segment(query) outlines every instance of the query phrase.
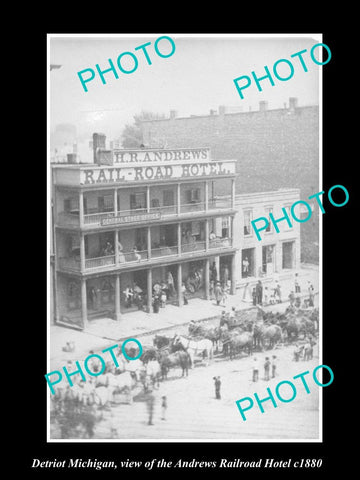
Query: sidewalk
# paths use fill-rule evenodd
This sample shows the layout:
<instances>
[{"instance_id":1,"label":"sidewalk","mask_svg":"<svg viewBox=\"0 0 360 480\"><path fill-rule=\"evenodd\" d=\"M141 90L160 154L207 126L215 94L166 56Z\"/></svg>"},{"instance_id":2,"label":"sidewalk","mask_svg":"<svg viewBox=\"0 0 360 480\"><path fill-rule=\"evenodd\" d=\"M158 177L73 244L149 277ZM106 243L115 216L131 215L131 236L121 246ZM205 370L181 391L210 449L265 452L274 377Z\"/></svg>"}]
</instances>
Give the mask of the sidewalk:
<instances>
[{"instance_id":1,"label":"sidewalk","mask_svg":"<svg viewBox=\"0 0 360 480\"><path fill-rule=\"evenodd\" d=\"M125 314L119 322L109 318L105 318L92 320L86 331L80 331L56 325L50 325L50 366L54 368L65 365L68 360L85 360L90 350L99 351L129 337L137 338L141 336L153 334L171 328L186 325L192 320L197 321L204 321L219 317L224 309L228 311L234 306L238 310L243 310L253 307L252 302L243 300L246 281L242 281L235 295L229 295L226 302L226 307L216 305L215 301L196 298L190 300L188 304L181 307L170 305L160 309L159 313L148 313L141 311L136 311ZM301 295L307 294L307 280L313 281L315 292L319 292L318 275L318 266L309 265L298 270L299 280L301 287ZM283 304L288 301L288 295L294 287L294 272L278 274L278 276L282 291ZM70 340L75 343L75 351L71 353L63 352L62 347ZM273 285L273 278L268 279L261 279L263 287ZM252 278L250 282L250 291L259 279ZM269 311L277 309L277 306L268 306ZM145 344L152 342L145 340L141 342Z\"/></svg>"}]
</instances>

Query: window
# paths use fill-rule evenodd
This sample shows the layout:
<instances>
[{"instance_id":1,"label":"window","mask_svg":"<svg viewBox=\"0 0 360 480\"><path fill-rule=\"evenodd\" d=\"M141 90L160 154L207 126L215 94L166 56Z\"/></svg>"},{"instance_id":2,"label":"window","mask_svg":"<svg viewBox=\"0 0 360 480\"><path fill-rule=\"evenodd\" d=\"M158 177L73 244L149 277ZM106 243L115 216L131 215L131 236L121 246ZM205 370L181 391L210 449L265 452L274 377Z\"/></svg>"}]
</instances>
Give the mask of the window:
<instances>
[{"instance_id":1,"label":"window","mask_svg":"<svg viewBox=\"0 0 360 480\"><path fill-rule=\"evenodd\" d=\"M268 220L268 225L265 230L267 232L271 232L272 228L272 223L270 219L270 213L273 213L273 209L272 207L268 207L266 208L265 209L265 215Z\"/></svg>"},{"instance_id":2,"label":"window","mask_svg":"<svg viewBox=\"0 0 360 480\"><path fill-rule=\"evenodd\" d=\"M98 197L98 211L101 212L109 212L113 211L113 195L106 195Z\"/></svg>"},{"instance_id":3,"label":"window","mask_svg":"<svg viewBox=\"0 0 360 480\"><path fill-rule=\"evenodd\" d=\"M173 206L174 204L174 191L172 190L164 190L163 193L163 206Z\"/></svg>"},{"instance_id":4,"label":"window","mask_svg":"<svg viewBox=\"0 0 360 480\"><path fill-rule=\"evenodd\" d=\"M72 197L64 199L64 211L68 213L78 213L79 211L79 198L77 197Z\"/></svg>"},{"instance_id":5,"label":"window","mask_svg":"<svg viewBox=\"0 0 360 480\"><path fill-rule=\"evenodd\" d=\"M196 188L194 189L190 189L186 191L186 199L187 203L199 203L200 201L200 188Z\"/></svg>"},{"instance_id":6,"label":"window","mask_svg":"<svg viewBox=\"0 0 360 480\"><path fill-rule=\"evenodd\" d=\"M226 238L229 237L229 217L222 217L222 238Z\"/></svg>"},{"instance_id":7,"label":"window","mask_svg":"<svg viewBox=\"0 0 360 480\"><path fill-rule=\"evenodd\" d=\"M146 192L137 192L139 193L130 194L130 209L133 210L146 209Z\"/></svg>"},{"instance_id":8,"label":"window","mask_svg":"<svg viewBox=\"0 0 360 480\"><path fill-rule=\"evenodd\" d=\"M252 210L245 210L244 213L244 235L250 235L251 233L251 228L252 214Z\"/></svg>"}]
</instances>

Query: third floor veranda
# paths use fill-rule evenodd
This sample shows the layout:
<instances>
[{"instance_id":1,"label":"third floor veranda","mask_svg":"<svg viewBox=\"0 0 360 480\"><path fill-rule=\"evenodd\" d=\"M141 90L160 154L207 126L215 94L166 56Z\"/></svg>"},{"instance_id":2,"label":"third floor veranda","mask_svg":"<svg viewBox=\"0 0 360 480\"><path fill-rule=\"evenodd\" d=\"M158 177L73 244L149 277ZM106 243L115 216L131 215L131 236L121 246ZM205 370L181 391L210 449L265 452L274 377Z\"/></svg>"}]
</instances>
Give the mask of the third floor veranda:
<instances>
[{"instance_id":1,"label":"third floor veranda","mask_svg":"<svg viewBox=\"0 0 360 480\"><path fill-rule=\"evenodd\" d=\"M56 225L63 227L89 229L113 226L154 223L165 220L194 218L222 213L232 213L235 208L235 178L223 178L218 180L210 180L182 183L175 183L139 186L126 188L120 187L87 191L65 188L56 188L54 195L54 220Z\"/></svg>"}]
</instances>

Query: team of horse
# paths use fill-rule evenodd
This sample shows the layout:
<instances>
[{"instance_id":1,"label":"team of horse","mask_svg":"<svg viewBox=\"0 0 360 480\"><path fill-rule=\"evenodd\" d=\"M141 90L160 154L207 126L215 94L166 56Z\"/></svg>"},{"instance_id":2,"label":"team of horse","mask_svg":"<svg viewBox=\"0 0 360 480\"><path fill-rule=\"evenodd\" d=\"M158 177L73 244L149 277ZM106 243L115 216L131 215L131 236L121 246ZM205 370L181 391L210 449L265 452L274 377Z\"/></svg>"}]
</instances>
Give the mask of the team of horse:
<instances>
[{"instance_id":1,"label":"team of horse","mask_svg":"<svg viewBox=\"0 0 360 480\"><path fill-rule=\"evenodd\" d=\"M152 345L143 344L143 352L139 359L129 361L118 352L118 365L108 363L104 372L91 378L86 382L78 379L72 387L58 388L53 401L58 405L69 399L88 405L96 405L100 408L105 408L113 402L118 403L125 397L126 403L131 403L137 386L146 392L150 389L159 388L160 381L168 379L169 371L181 372L181 377L187 377L190 370L198 363L208 366L220 348L223 356L233 358L243 353L251 356L253 352L275 348L280 343L292 343L302 339L307 343L295 350L294 359L311 358L318 325L318 310L304 311L288 309L282 314L266 313L259 307L255 315L244 317L223 315L218 326L190 322L187 335L177 334L170 336L156 334L152 340ZM133 347L127 350L128 356L136 357L140 351Z\"/></svg>"}]
</instances>

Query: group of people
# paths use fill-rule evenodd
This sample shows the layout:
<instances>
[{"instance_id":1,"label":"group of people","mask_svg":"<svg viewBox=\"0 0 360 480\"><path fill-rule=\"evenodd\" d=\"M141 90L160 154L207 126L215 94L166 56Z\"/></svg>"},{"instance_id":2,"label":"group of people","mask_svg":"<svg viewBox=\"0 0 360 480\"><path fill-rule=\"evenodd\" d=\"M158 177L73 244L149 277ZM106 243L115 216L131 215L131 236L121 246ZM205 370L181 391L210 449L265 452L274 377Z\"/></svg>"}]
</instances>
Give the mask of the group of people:
<instances>
[{"instance_id":1,"label":"group of people","mask_svg":"<svg viewBox=\"0 0 360 480\"><path fill-rule=\"evenodd\" d=\"M265 382L270 380L270 369L271 371L271 378L275 377L277 373L277 359L276 355L272 355L271 359L267 356L265 357L263 365L262 365L264 373L264 378ZM252 371L252 381L256 383L259 379L259 373L261 366L260 360L255 356L253 360Z\"/></svg>"},{"instance_id":2,"label":"group of people","mask_svg":"<svg viewBox=\"0 0 360 480\"><path fill-rule=\"evenodd\" d=\"M282 301L282 295L281 286L279 282L280 281L276 281L274 286L270 288L267 286L263 287L261 280L258 280L257 284L253 287L252 292L252 297L253 305L263 305L281 303Z\"/></svg>"}]
</instances>

